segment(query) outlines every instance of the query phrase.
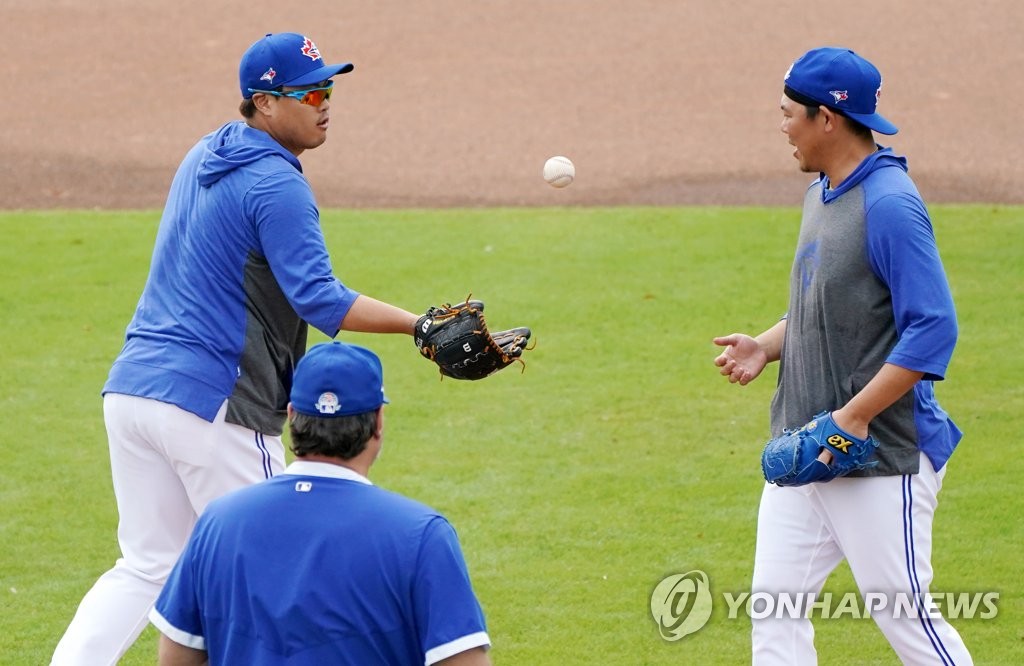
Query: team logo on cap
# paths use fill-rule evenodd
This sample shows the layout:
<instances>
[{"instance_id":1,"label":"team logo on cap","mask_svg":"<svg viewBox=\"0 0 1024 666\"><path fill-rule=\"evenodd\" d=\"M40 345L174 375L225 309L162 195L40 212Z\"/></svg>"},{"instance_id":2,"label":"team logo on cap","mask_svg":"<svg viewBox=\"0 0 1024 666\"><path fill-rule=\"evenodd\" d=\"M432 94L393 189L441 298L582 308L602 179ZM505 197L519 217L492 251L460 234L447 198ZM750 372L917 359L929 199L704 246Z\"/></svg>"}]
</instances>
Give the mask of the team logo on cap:
<instances>
[{"instance_id":1,"label":"team logo on cap","mask_svg":"<svg viewBox=\"0 0 1024 666\"><path fill-rule=\"evenodd\" d=\"M837 103L848 100L848 91L844 90L834 90L829 92L834 98Z\"/></svg>"},{"instance_id":2,"label":"team logo on cap","mask_svg":"<svg viewBox=\"0 0 1024 666\"><path fill-rule=\"evenodd\" d=\"M304 42L301 50L304 55L315 61L321 59L321 55L319 52L317 47L313 41L308 38L304 37Z\"/></svg>"},{"instance_id":3,"label":"team logo on cap","mask_svg":"<svg viewBox=\"0 0 1024 666\"><path fill-rule=\"evenodd\" d=\"M340 407L340 403L338 397L333 392L324 392L319 397L315 405L315 407L319 413L324 414L332 415L339 411Z\"/></svg>"},{"instance_id":4,"label":"team logo on cap","mask_svg":"<svg viewBox=\"0 0 1024 666\"><path fill-rule=\"evenodd\" d=\"M271 67L261 76L259 80L268 82L273 83L274 78L277 74L275 70Z\"/></svg>"}]
</instances>

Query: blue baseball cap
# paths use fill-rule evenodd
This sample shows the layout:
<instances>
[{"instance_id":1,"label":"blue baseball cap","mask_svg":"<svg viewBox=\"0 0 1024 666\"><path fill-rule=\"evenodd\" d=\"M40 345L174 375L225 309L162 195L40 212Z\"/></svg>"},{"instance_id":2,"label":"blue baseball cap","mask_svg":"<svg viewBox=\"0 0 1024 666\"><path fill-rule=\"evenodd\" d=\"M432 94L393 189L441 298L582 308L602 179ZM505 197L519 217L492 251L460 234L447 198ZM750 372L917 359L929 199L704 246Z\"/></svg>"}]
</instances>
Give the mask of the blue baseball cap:
<instances>
[{"instance_id":1,"label":"blue baseball cap","mask_svg":"<svg viewBox=\"0 0 1024 666\"><path fill-rule=\"evenodd\" d=\"M899 128L876 112L881 92L882 78L880 72L874 65L851 50L843 48L826 47L811 50L797 59L786 73L784 83L786 95L795 101L802 103L812 102L831 108L881 134L892 135L898 132Z\"/></svg>"},{"instance_id":2,"label":"blue baseball cap","mask_svg":"<svg viewBox=\"0 0 1024 666\"><path fill-rule=\"evenodd\" d=\"M300 360L296 366L290 396L292 407L298 412L312 416L330 418L360 414L375 411L388 401L383 391L381 361L371 350L359 346L338 342L314 345Z\"/></svg>"},{"instance_id":3,"label":"blue baseball cap","mask_svg":"<svg viewBox=\"0 0 1024 666\"><path fill-rule=\"evenodd\" d=\"M253 90L270 90L283 86L301 87L318 83L334 76L352 71L354 67L352 63L326 65L315 43L306 36L296 33L269 34L253 44L242 57L239 68L240 87L243 99L252 98Z\"/></svg>"}]
</instances>

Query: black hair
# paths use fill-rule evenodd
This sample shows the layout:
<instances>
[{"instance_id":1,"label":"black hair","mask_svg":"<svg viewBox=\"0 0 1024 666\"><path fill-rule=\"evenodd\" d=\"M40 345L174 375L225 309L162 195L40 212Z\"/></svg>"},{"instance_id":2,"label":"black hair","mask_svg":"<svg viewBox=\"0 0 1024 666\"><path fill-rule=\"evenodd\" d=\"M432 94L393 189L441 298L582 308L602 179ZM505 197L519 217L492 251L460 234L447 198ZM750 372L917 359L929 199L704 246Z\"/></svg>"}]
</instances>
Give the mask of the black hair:
<instances>
[{"instance_id":1,"label":"black hair","mask_svg":"<svg viewBox=\"0 0 1024 666\"><path fill-rule=\"evenodd\" d=\"M373 411L355 415L327 418L294 412L290 423L291 449L296 456L315 454L346 460L354 458L364 451L368 442L376 434L377 412Z\"/></svg>"},{"instance_id":2,"label":"black hair","mask_svg":"<svg viewBox=\"0 0 1024 666\"><path fill-rule=\"evenodd\" d=\"M257 110L252 98L247 99L243 99L239 106L239 111L242 116L247 119L252 119L255 115Z\"/></svg>"}]
</instances>

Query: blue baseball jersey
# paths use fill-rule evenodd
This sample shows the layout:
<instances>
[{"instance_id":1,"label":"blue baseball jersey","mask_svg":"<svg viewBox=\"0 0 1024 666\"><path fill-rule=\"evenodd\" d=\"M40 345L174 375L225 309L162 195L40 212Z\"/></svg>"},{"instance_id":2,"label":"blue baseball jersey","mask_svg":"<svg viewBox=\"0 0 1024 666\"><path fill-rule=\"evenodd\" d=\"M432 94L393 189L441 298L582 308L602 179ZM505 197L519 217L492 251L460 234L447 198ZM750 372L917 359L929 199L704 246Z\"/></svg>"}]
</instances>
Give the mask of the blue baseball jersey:
<instances>
[{"instance_id":1,"label":"blue baseball jersey","mask_svg":"<svg viewBox=\"0 0 1024 666\"><path fill-rule=\"evenodd\" d=\"M961 438L961 432L936 401L933 382L944 378L956 342L958 330L955 309L926 207L908 174L905 160L886 148L872 153L835 189L824 175L806 191L798 247L791 274L789 307L777 389L772 404L772 436L807 423L817 412L841 408L888 363L923 373L923 379L906 395L871 421L870 433L879 443L878 466L852 476L908 474L918 472L919 451L926 455L936 470L943 467Z\"/></svg>"},{"instance_id":2,"label":"blue baseball jersey","mask_svg":"<svg viewBox=\"0 0 1024 666\"><path fill-rule=\"evenodd\" d=\"M229 397L227 421L270 434L282 433L292 370L306 348L307 322L333 338L357 295L335 278L325 245L315 199L297 158L264 132L233 121L200 140L185 157L174 178L158 230L148 279L126 334L124 347L113 365L103 390L170 402L211 422Z\"/></svg>"},{"instance_id":3,"label":"blue baseball jersey","mask_svg":"<svg viewBox=\"0 0 1024 666\"><path fill-rule=\"evenodd\" d=\"M177 643L209 652L210 664L280 665L369 664L431 664L472 648L489 645L483 613L474 594L456 534L447 520L429 507L371 484L367 479L346 468L325 463L295 461L278 477L234 492L212 502L200 518L188 543L149 617L159 630Z\"/></svg>"}]
</instances>

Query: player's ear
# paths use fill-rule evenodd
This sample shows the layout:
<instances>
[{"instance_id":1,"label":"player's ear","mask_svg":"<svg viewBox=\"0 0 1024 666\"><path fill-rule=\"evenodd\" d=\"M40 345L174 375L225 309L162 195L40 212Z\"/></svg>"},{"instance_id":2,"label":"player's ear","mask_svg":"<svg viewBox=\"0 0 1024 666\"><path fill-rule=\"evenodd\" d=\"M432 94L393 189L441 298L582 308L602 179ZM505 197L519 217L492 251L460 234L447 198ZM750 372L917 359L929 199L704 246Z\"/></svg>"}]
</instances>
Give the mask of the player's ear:
<instances>
[{"instance_id":1,"label":"player's ear","mask_svg":"<svg viewBox=\"0 0 1024 666\"><path fill-rule=\"evenodd\" d=\"M287 405L287 416L289 420L293 420L296 413L292 405L293 404L289 402Z\"/></svg>"},{"instance_id":2,"label":"player's ear","mask_svg":"<svg viewBox=\"0 0 1024 666\"><path fill-rule=\"evenodd\" d=\"M381 438L383 434L384 424L384 418L383 413L384 407L382 406L377 409L376 416L376 420L374 436L378 438Z\"/></svg>"},{"instance_id":3,"label":"player's ear","mask_svg":"<svg viewBox=\"0 0 1024 666\"><path fill-rule=\"evenodd\" d=\"M272 101L271 103L272 96L260 93L254 93L252 97L252 102L258 113L268 114L271 112L272 106Z\"/></svg>"},{"instance_id":4,"label":"player's ear","mask_svg":"<svg viewBox=\"0 0 1024 666\"><path fill-rule=\"evenodd\" d=\"M821 120L824 128L826 132L834 131L838 125L838 114L833 110L823 105L819 107L819 112L818 116Z\"/></svg>"}]
</instances>

